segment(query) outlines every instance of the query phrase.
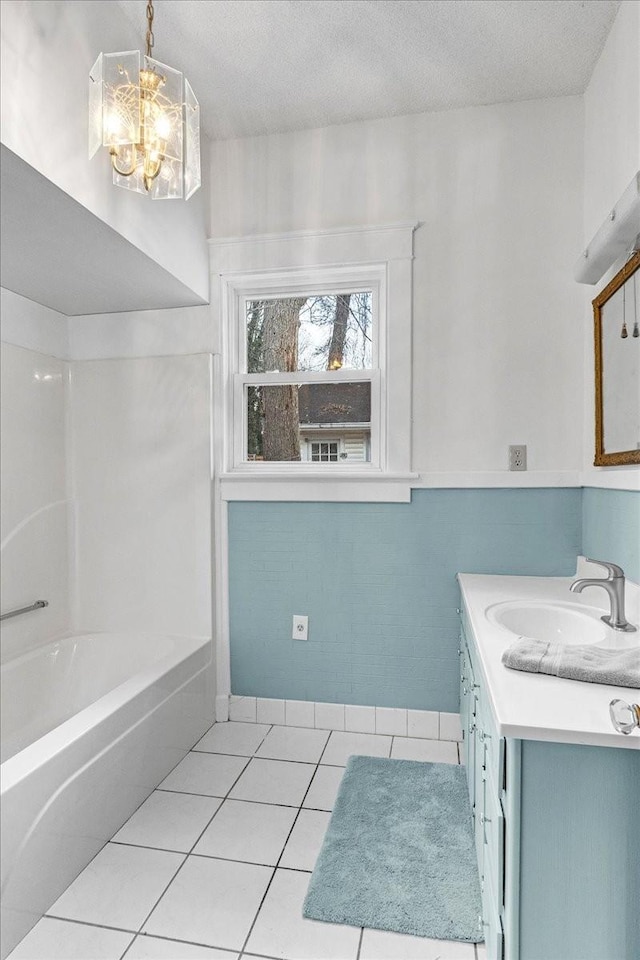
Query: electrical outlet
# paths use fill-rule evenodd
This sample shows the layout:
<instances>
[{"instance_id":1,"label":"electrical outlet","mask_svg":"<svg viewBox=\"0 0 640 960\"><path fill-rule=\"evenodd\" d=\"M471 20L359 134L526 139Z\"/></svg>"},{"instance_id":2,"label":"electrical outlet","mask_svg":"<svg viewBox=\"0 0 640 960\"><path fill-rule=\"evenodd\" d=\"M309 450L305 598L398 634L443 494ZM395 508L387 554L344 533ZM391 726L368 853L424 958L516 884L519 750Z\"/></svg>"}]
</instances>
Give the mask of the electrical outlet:
<instances>
[{"instance_id":1,"label":"electrical outlet","mask_svg":"<svg viewBox=\"0 0 640 960\"><path fill-rule=\"evenodd\" d=\"M508 449L509 453L509 471L527 471L527 449L526 445L510 445Z\"/></svg>"},{"instance_id":2,"label":"electrical outlet","mask_svg":"<svg viewBox=\"0 0 640 960\"><path fill-rule=\"evenodd\" d=\"M293 615L292 639L304 641L308 639L308 616L304 615Z\"/></svg>"}]
</instances>

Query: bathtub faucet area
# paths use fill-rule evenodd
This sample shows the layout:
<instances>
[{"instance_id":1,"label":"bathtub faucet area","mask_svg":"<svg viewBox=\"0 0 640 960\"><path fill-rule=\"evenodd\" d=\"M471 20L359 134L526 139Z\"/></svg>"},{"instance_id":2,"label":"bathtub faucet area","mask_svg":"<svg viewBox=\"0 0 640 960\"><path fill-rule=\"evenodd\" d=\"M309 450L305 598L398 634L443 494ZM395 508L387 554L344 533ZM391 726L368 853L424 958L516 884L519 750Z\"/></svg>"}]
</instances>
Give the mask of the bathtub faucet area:
<instances>
[{"instance_id":1,"label":"bathtub faucet area","mask_svg":"<svg viewBox=\"0 0 640 960\"><path fill-rule=\"evenodd\" d=\"M587 562L596 564L605 568L609 575L605 578L583 578L575 580L570 587L571 592L581 593L584 588L592 586L602 587L607 593L610 599L611 610L610 614L600 617L604 622L616 630L624 632L635 632L637 628L626 620L624 599L625 585L625 575L621 567L613 563L586 558Z\"/></svg>"}]
</instances>

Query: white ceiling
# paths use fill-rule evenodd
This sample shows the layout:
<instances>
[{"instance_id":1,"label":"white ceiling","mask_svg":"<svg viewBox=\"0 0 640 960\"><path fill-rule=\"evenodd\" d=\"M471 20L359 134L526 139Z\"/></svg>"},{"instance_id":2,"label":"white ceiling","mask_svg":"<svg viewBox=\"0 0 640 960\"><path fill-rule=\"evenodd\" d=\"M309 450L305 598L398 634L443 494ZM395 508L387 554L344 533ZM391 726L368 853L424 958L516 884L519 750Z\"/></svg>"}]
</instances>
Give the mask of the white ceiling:
<instances>
[{"instance_id":1,"label":"white ceiling","mask_svg":"<svg viewBox=\"0 0 640 960\"><path fill-rule=\"evenodd\" d=\"M185 72L201 103L204 129L211 138L223 139L315 127L357 120L491 103L583 94L618 9L620 0L155 0L155 55L157 59ZM141 49L144 41L146 0L117 0L139 32Z\"/></svg>"}]
</instances>

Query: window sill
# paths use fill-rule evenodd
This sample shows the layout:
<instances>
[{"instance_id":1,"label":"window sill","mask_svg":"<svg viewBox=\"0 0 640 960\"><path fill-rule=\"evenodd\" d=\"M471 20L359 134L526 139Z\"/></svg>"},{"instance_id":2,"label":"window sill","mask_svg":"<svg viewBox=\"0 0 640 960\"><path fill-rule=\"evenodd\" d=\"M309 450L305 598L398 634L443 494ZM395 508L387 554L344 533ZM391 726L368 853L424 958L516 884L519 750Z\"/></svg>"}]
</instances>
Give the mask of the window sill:
<instances>
[{"instance_id":1,"label":"window sill","mask_svg":"<svg viewBox=\"0 0 640 960\"><path fill-rule=\"evenodd\" d=\"M385 502L408 503L411 499L411 487L419 475L411 473L384 473L378 470L364 471L320 471L313 469L296 474L282 471L241 471L222 474L218 477L222 499L228 501L279 501L334 502Z\"/></svg>"}]
</instances>

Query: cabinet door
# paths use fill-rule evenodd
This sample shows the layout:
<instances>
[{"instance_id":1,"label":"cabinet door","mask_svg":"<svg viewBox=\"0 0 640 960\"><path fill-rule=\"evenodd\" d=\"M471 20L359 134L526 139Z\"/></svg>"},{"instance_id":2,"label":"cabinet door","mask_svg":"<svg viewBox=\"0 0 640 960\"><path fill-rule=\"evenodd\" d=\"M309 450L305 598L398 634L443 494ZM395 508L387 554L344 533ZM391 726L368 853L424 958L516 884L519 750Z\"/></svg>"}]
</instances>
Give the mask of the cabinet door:
<instances>
[{"instance_id":1,"label":"cabinet door","mask_svg":"<svg viewBox=\"0 0 640 960\"><path fill-rule=\"evenodd\" d=\"M460 676L460 684L459 699L462 733L463 737L461 747L461 754L462 762L468 770L468 756L470 716L470 699L467 675L467 666L468 658L466 648L466 643L462 634L460 641L459 654Z\"/></svg>"},{"instance_id":2,"label":"cabinet door","mask_svg":"<svg viewBox=\"0 0 640 960\"><path fill-rule=\"evenodd\" d=\"M472 793L473 783L474 755L473 736L475 728L475 697L473 671L466 641L462 632L459 651L460 659L460 703L461 723L463 735L462 748L462 759L466 769L471 802L473 803Z\"/></svg>"},{"instance_id":3,"label":"cabinet door","mask_svg":"<svg viewBox=\"0 0 640 960\"><path fill-rule=\"evenodd\" d=\"M475 733L475 783L473 813L476 853L480 878L484 878L484 829L486 778L485 753L485 747L479 736L482 727L477 727Z\"/></svg>"},{"instance_id":4,"label":"cabinet door","mask_svg":"<svg viewBox=\"0 0 640 960\"><path fill-rule=\"evenodd\" d=\"M485 945L487 960L504 960L504 938L502 922L490 878L486 876L483 886L483 925L485 936Z\"/></svg>"},{"instance_id":5,"label":"cabinet door","mask_svg":"<svg viewBox=\"0 0 640 960\"><path fill-rule=\"evenodd\" d=\"M484 837L483 871L486 878L490 880L491 888L495 898L497 910L501 911L504 905L505 829L505 820L499 793L488 771L485 783L485 799L483 819Z\"/></svg>"}]
</instances>

